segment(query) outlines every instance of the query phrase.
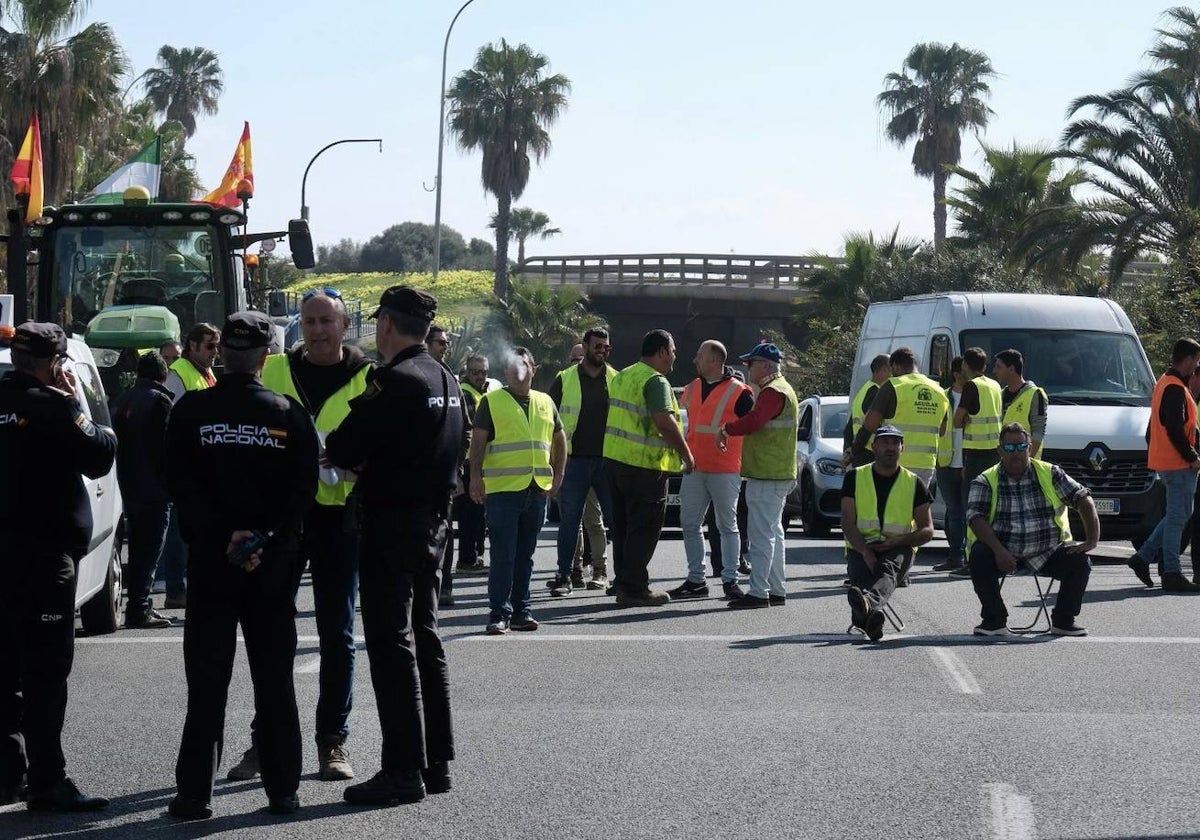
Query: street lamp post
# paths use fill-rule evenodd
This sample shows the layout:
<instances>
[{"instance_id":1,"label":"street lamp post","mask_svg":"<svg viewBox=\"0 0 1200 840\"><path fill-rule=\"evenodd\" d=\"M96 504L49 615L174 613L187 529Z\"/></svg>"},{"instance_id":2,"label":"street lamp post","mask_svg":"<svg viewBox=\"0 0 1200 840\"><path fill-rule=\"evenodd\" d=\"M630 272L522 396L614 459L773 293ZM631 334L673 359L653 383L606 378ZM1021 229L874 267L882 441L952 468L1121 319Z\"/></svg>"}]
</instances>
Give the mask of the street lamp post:
<instances>
[{"instance_id":1,"label":"street lamp post","mask_svg":"<svg viewBox=\"0 0 1200 840\"><path fill-rule=\"evenodd\" d=\"M345 139L333 142L320 149L310 160L305 170L302 180L301 203L301 217L304 221L308 221L308 213L309 209L306 203L306 182L309 171L317 158L327 150L334 146L346 143L379 143L379 152L382 152L382 138L373 138L371 139Z\"/></svg>"},{"instance_id":2,"label":"street lamp post","mask_svg":"<svg viewBox=\"0 0 1200 840\"><path fill-rule=\"evenodd\" d=\"M458 18L462 13L474 0L466 0L455 15L448 28L444 41L440 95L438 152L437 157L437 170L435 180L435 234L433 258L433 280L436 281L440 269L441 203L443 159L444 144L446 71L448 44L451 33Z\"/></svg>"}]
</instances>

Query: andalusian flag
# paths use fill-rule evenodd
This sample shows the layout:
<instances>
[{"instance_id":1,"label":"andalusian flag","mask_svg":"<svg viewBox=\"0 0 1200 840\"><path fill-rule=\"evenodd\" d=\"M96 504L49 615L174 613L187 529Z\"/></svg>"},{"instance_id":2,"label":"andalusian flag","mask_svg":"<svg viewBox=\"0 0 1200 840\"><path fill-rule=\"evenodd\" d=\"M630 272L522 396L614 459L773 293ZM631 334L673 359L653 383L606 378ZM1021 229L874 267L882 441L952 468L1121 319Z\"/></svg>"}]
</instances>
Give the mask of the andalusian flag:
<instances>
[{"instance_id":1,"label":"andalusian flag","mask_svg":"<svg viewBox=\"0 0 1200 840\"><path fill-rule=\"evenodd\" d=\"M42 216L44 195L43 160L38 117L35 111L17 157L14 162L9 176L13 182L15 194L28 196L28 206L24 220L26 224Z\"/></svg>"},{"instance_id":2,"label":"andalusian flag","mask_svg":"<svg viewBox=\"0 0 1200 840\"><path fill-rule=\"evenodd\" d=\"M87 198L79 203L86 204L121 204L124 190L132 186L143 186L148 190L152 202L158 198L161 173L161 137L156 135L154 139L135 154L129 158L115 171L89 193Z\"/></svg>"},{"instance_id":3,"label":"andalusian flag","mask_svg":"<svg viewBox=\"0 0 1200 840\"><path fill-rule=\"evenodd\" d=\"M238 195L240 191L245 198L253 197L253 173L251 143L249 124L245 121L243 131L230 164L220 185L201 199L200 202L235 208L240 207L243 198Z\"/></svg>"}]
</instances>

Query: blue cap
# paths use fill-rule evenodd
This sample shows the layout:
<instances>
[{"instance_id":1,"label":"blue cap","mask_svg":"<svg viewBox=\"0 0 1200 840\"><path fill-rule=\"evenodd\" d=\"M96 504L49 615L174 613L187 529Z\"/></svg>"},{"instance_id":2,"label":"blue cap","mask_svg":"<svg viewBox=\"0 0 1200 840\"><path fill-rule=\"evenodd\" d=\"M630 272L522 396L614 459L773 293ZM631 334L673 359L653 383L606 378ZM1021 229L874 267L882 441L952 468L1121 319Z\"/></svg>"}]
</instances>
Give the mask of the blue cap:
<instances>
[{"instance_id":1,"label":"blue cap","mask_svg":"<svg viewBox=\"0 0 1200 840\"><path fill-rule=\"evenodd\" d=\"M778 363L781 361L782 355L778 347L774 344L764 340L757 345L749 352L740 356L739 359L744 363L756 358L765 359L772 362Z\"/></svg>"}]
</instances>

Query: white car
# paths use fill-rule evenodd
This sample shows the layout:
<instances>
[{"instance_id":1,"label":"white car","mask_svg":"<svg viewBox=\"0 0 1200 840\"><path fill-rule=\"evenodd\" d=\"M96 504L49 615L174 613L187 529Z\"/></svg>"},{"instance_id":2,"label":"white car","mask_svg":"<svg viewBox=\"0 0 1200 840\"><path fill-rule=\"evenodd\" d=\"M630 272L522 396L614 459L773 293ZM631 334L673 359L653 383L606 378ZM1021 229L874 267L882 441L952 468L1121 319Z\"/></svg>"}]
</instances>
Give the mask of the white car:
<instances>
[{"instance_id":1,"label":"white car","mask_svg":"<svg viewBox=\"0 0 1200 840\"><path fill-rule=\"evenodd\" d=\"M845 470L841 465L843 433L849 413L849 398L845 396L824 396L814 395L800 401L796 450L797 468L797 484L785 503L784 515L785 527L793 516L799 517L806 537L827 537L833 527L840 527L841 489Z\"/></svg>"},{"instance_id":2,"label":"white car","mask_svg":"<svg viewBox=\"0 0 1200 840\"><path fill-rule=\"evenodd\" d=\"M89 634L114 633L121 617L122 581L122 565L118 530L123 511L115 463L107 474L98 479L83 478L91 504L93 519L93 537L88 551L79 564L76 582L76 608L79 612L84 631ZM68 343L69 360L65 366L74 373L77 381L76 396L84 413L96 424L112 428L106 396L91 349L79 339L69 338ZM10 348L4 347L0 349L0 375L12 369ZM10 306L4 306L4 311L11 311Z\"/></svg>"}]
</instances>

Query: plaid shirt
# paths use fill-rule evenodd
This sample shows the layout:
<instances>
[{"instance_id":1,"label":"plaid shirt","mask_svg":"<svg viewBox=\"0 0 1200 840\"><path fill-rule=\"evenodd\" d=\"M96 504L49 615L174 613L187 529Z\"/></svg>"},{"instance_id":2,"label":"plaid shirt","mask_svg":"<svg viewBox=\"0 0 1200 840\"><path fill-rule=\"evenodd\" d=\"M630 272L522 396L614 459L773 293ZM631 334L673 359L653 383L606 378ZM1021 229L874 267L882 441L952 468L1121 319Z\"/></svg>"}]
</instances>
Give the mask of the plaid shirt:
<instances>
[{"instance_id":1,"label":"plaid shirt","mask_svg":"<svg viewBox=\"0 0 1200 840\"><path fill-rule=\"evenodd\" d=\"M1028 564L1034 571L1038 571L1050 556L1062 543L1061 534L1054 521L1054 510L1043 493L1031 463L1025 474L1017 479L1010 478L1001 467L998 471L998 496L995 513L990 524L998 540L1012 555ZM970 485L966 516L967 523L979 515L987 520L991 502L991 488L984 476L980 474ZM1069 506L1075 506L1079 499L1090 494L1089 490L1071 478L1057 465L1052 465L1052 482L1059 499Z\"/></svg>"}]
</instances>

